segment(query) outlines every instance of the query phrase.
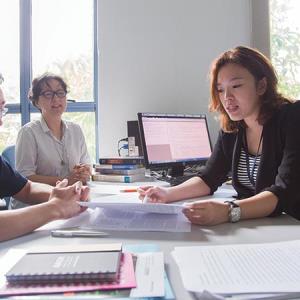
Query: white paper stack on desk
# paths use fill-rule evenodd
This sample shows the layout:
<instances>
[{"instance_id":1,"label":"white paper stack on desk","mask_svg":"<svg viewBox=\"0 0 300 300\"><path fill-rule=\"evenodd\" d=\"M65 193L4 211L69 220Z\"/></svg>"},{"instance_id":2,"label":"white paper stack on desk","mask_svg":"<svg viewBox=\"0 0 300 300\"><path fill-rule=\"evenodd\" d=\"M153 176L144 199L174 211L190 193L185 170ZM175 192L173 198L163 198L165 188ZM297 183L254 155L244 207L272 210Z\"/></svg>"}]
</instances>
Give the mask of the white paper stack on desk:
<instances>
[{"instance_id":1,"label":"white paper stack on desk","mask_svg":"<svg viewBox=\"0 0 300 300\"><path fill-rule=\"evenodd\" d=\"M180 214L183 208L182 204L172 204L148 203L142 203L138 198L137 193L128 193L130 194L118 195L113 195L101 197L88 202L80 202L80 206L85 206L91 208L103 208L116 209L124 211L137 212L149 213L164 214Z\"/></svg>"},{"instance_id":2,"label":"white paper stack on desk","mask_svg":"<svg viewBox=\"0 0 300 300\"><path fill-rule=\"evenodd\" d=\"M294 299L300 296L300 262L299 258L300 252L300 241L292 241L275 243L214 246L176 247L172 254L179 267L184 286L187 290L198 294L199 298L207 291L220 296L229 297L227 296L240 297L237 299Z\"/></svg>"},{"instance_id":3,"label":"white paper stack on desk","mask_svg":"<svg viewBox=\"0 0 300 300\"><path fill-rule=\"evenodd\" d=\"M191 224L182 212L183 207L182 204L165 204L143 203L138 198L138 193L125 193L123 194L101 197L100 197L89 202L80 202L81 205L95 209L90 218L90 223L85 225L94 229L109 230L142 231L156 231L179 232L191 232Z\"/></svg>"}]
</instances>

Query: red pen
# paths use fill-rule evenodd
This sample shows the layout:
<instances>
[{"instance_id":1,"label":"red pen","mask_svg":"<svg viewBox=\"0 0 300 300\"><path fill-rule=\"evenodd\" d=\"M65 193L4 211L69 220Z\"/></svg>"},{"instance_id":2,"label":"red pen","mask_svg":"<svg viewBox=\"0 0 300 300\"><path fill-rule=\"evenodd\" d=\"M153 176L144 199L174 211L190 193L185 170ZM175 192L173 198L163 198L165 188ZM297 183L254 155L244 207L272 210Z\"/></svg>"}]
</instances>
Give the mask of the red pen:
<instances>
[{"instance_id":1,"label":"red pen","mask_svg":"<svg viewBox=\"0 0 300 300\"><path fill-rule=\"evenodd\" d=\"M137 189L135 188L131 188L133 189L124 189L119 191L122 192L126 192L124 193L131 192L137 192Z\"/></svg>"}]
</instances>

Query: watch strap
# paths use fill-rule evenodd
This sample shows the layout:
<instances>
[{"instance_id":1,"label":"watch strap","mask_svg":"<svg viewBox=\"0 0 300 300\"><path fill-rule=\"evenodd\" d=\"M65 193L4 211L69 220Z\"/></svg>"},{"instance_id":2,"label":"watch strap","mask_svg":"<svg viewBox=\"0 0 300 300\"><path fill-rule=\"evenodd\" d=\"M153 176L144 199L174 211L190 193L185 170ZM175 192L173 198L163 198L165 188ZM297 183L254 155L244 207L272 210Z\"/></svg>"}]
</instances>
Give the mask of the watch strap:
<instances>
[{"instance_id":1,"label":"watch strap","mask_svg":"<svg viewBox=\"0 0 300 300\"><path fill-rule=\"evenodd\" d=\"M241 209L239 205L234 201L230 200L232 201L227 200L229 201L225 201L224 203L228 203L229 205L229 209L228 214L229 220L231 223L235 223L239 221L241 217Z\"/></svg>"}]
</instances>

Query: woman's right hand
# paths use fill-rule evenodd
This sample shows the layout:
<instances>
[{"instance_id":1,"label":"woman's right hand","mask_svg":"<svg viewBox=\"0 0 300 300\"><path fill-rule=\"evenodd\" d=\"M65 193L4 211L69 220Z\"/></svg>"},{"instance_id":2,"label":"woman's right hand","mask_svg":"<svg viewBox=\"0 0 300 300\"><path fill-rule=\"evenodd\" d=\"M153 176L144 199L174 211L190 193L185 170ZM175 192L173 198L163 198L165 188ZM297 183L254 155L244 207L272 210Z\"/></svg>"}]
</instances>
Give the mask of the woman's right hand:
<instances>
[{"instance_id":1,"label":"woman's right hand","mask_svg":"<svg viewBox=\"0 0 300 300\"><path fill-rule=\"evenodd\" d=\"M70 173L67 179L68 179L70 185L74 184L75 182L80 181L84 184L85 184L90 180L91 174L91 166L87 164L82 164L78 165L75 165L71 172Z\"/></svg>"},{"instance_id":2,"label":"woman's right hand","mask_svg":"<svg viewBox=\"0 0 300 300\"><path fill-rule=\"evenodd\" d=\"M170 202L169 196L169 190L168 188L158 187L149 186L145 186L143 187L139 187L138 190L139 194L139 198L144 202L159 203L165 203ZM146 197L146 202L145 200Z\"/></svg>"}]
</instances>

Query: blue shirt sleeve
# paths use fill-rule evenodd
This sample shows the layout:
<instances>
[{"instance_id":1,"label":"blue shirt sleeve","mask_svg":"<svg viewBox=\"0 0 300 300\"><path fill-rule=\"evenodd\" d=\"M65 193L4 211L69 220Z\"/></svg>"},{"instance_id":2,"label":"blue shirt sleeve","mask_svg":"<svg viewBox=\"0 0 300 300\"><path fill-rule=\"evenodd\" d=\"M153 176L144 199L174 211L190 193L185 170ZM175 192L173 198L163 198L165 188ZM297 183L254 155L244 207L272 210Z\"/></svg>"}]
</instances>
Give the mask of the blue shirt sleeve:
<instances>
[{"instance_id":1,"label":"blue shirt sleeve","mask_svg":"<svg viewBox=\"0 0 300 300\"><path fill-rule=\"evenodd\" d=\"M11 167L7 161L0 155L0 198L11 196L12 196L19 192L26 184L28 180Z\"/></svg>"}]
</instances>

